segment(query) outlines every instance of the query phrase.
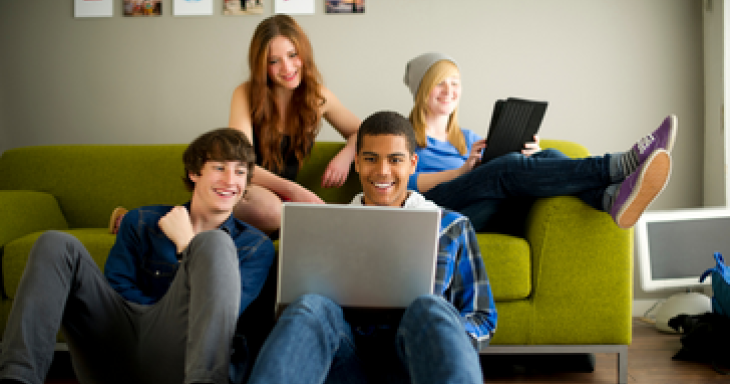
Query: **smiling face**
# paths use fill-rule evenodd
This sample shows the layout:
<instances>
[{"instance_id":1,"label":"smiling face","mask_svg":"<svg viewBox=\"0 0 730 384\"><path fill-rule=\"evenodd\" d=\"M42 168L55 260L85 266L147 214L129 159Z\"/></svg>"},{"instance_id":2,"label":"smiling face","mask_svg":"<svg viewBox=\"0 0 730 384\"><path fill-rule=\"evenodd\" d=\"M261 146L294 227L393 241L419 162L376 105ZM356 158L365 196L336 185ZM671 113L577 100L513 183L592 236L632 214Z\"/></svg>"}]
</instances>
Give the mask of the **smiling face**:
<instances>
[{"instance_id":1,"label":"smiling face","mask_svg":"<svg viewBox=\"0 0 730 384\"><path fill-rule=\"evenodd\" d=\"M359 175L363 190L364 205L392 206L401 207L408 195L407 188L409 176L415 172L417 161L417 155L409 152L405 136L385 134L383 135L365 135L361 137L360 149L355 159L355 168Z\"/></svg>"},{"instance_id":2,"label":"smiling face","mask_svg":"<svg viewBox=\"0 0 730 384\"><path fill-rule=\"evenodd\" d=\"M458 73L453 73L435 85L428 95L426 102L428 113L434 116L449 116L457 108L461 92L461 81Z\"/></svg>"},{"instance_id":3,"label":"smiling face","mask_svg":"<svg viewBox=\"0 0 730 384\"><path fill-rule=\"evenodd\" d=\"M200 174L189 173L189 177L195 184L192 199L192 205L210 214L231 213L234 207L241 199L245 192L247 184L248 167L246 163L238 161L207 161L200 170Z\"/></svg>"},{"instance_id":4,"label":"smiling face","mask_svg":"<svg viewBox=\"0 0 730 384\"><path fill-rule=\"evenodd\" d=\"M270 79L274 85L289 90L293 90L299 86L302 78L301 69L302 71L302 61L292 41L286 37L279 35L271 40L269 47L267 72Z\"/></svg>"}]
</instances>

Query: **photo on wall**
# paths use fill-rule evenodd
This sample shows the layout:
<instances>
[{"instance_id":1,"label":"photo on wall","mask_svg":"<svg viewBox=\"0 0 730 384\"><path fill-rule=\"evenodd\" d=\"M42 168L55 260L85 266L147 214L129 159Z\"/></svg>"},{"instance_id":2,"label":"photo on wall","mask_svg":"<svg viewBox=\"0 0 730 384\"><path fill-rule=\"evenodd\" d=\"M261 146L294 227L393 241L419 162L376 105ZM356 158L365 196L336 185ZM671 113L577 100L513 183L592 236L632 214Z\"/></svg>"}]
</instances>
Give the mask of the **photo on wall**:
<instances>
[{"instance_id":1,"label":"photo on wall","mask_svg":"<svg viewBox=\"0 0 730 384\"><path fill-rule=\"evenodd\" d=\"M162 15L162 5L161 0L124 0L124 16L158 16Z\"/></svg>"},{"instance_id":2,"label":"photo on wall","mask_svg":"<svg viewBox=\"0 0 730 384\"><path fill-rule=\"evenodd\" d=\"M113 0L74 0L74 17L113 17Z\"/></svg>"},{"instance_id":3,"label":"photo on wall","mask_svg":"<svg viewBox=\"0 0 730 384\"><path fill-rule=\"evenodd\" d=\"M325 14L360 14L365 12L365 0L325 0Z\"/></svg>"},{"instance_id":4,"label":"photo on wall","mask_svg":"<svg viewBox=\"0 0 730 384\"><path fill-rule=\"evenodd\" d=\"M264 0L224 0L223 8L224 6L223 15L247 15L262 14L264 6Z\"/></svg>"},{"instance_id":5,"label":"photo on wall","mask_svg":"<svg viewBox=\"0 0 730 384\"><path fill-rule=\"evenodd\" d=\"M274 13L279 14L300 15L311 14L315 14L315 0L274 0Z\"/></svg>"}]
</instances>

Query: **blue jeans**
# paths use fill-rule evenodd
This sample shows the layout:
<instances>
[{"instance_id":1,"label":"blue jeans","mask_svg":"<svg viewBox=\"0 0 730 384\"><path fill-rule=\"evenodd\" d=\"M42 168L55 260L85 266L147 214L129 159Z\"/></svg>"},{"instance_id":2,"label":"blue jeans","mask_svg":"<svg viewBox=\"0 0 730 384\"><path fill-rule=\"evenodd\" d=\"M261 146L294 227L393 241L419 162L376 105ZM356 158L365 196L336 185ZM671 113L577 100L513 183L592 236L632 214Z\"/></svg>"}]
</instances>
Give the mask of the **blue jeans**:
<instances>
[{"instance_id":1,"label":"blue jeans","mask_svg":"<svg viewBox=\"0 0 730 384\"><path fill-rule=\"evenodd\" d=\"M478 355L466 333L456 309L443 298L433 295L421 296L408 307L399 324L393 332L377 329L373 334L363 335L345 320L342 309L334 302L322 296L310 294L303 296L287 307L261 350L248 383L252 384L269 383L394 383L483 383ZM374 334L391 335L379 338Z\"/></svg>"},{"instance_id":2,"label":"blue jeans","mask_svg":"<svg viewBox=\"0 0 730 384\"><path fill-rule=\"evenodd\" d=\"M609 163L612 155L573 159L556 150L547 149L528 157L518 153L511 153L492 160L475 168L471 171L450 181L442 183L424 193L426 198L443 207L460 212L470 218L476 230L486 227L497 211L511 198L534 198L567 195L574 195L595 209L604 211L604 192L609 185L620 181L623 177L611 175Z\"/></svg>"}]
</instances>

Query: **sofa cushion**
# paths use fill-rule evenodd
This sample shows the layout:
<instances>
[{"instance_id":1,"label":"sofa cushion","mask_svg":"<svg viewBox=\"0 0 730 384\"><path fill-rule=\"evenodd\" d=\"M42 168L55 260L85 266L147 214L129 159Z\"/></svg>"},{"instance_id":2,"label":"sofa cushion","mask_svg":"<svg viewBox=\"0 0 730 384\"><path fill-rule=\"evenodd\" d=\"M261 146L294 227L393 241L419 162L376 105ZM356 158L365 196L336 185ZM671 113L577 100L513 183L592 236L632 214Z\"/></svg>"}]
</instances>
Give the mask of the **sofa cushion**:
<instances>
[{"instance_id":1,"label":"sofa cushion","mask_svg":"<svg viewBox=\"0 0 730 384\"><path fill-rule=\"evenodd\" d=\"M2 262L2 269L5 292L9 298L14 298L17 291L18 285L26 265L30 251L38 237L45 231L38 231L15 240L9 243L5 247ZM110 250L114 243L116 238L114 235L109 234L107 228L87 228L85 229L74 229L62 231L73 235L82 242L96 263L102 271Z\"/></svg>"},{"instance_id":2,"label":"sofa cushion","mask_svg":"<svg viewBox=\"0 0 730 384\"><path fill-rule=\"evenodd\" d=\"M532 290L531 275L532 266L529 245L524 238L501 234L489 233L478 233L477 238L490 282L495 301L508 301L525 299L530 295Z\"/></svg>"}]
</instances>

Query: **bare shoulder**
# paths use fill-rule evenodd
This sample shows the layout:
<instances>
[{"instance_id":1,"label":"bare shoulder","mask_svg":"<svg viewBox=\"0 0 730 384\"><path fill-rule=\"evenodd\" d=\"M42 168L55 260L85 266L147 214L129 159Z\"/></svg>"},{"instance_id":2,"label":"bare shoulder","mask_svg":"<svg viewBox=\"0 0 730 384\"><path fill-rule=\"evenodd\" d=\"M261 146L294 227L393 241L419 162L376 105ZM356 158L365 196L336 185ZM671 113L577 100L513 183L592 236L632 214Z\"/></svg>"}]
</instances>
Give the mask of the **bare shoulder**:
<instances>
[{"instance_id":1,"label":"bare shoulder","mask_svg":"<svg viewBox=\"0 0 730 384\"><path fill-rule=\"evenodd\" d=\"M333 106L336 107L340 103L338 98L336 97L334 93L325 86L321 84L320 88L320 92L324 98L324 101L322 107L322 114L332 110Z\"/></svg>"}]
</instances>

